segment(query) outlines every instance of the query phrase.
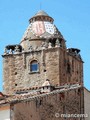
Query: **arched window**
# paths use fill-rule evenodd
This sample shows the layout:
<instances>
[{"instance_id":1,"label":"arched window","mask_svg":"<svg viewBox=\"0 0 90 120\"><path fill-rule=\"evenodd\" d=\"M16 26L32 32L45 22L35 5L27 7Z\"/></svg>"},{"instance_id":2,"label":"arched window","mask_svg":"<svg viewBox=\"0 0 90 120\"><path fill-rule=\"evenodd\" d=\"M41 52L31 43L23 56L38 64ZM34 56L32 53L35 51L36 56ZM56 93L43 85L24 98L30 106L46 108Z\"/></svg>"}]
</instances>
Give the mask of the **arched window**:
<instances>
[{"instance_id":1,"label":"arched window","mask_svg":"<svg viewBox=\"0 0 90 120\"><path fill-rule=\"evenodd\" d=\"M30 62L30 71L33 72L38 72L39 68L39 65L37 61L38 60L34 60Z\"/></svg>"}]
</instances>

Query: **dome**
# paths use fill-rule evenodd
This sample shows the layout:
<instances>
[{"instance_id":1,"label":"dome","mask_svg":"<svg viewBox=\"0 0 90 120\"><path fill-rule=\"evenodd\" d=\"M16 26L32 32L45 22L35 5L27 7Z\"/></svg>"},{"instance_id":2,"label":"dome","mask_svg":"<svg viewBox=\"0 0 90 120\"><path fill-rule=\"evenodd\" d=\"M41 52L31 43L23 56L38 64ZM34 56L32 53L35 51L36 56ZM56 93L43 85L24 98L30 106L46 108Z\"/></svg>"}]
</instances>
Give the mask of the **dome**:
<instances>
[{"instance_id":1,"label":"dome","mask_svg":"<svg viewBox=\"0 0 90 120\"><path fill-rule=\"evenodd\" d=\"M46 17L50 18L47 20L51 20L53 22L54 21L52 17L51 17L45 12L41 10L39 11L31 18L30 19L29 21L32 22L33 18L35 21L35 18L42 16L41 19L46 20L45 19L45 16ZM44 19L43 19L43 18L44 18Z\"/></svg>"},{"instance_id":2,"label":"dome","mask_svg":"<svg viewBox=\"0 0 90 120\"><path fill-rule=\"evenodd\" d=\"M45 11L41 10L34 15L36 16L41 16L41 15L45 16L49 16Z\"/></svg>"},{"instance_id":3,"label":"dome","mask_svg":"<svg viewBox=\"0 0 90 120\"><path fill-rule=\"evenodd\" d=\"M43 43L41 42L46 42L44 41L48 39L53 39L51 40L58 38L63 39L63 36L62 35L57 28L53 23L54 19L47 14L47 13L43 11L40 11L36 13L29 21L30 23L23 36L21 42L22 47L25 49L27 49L27 46L31 46L30 45L34 47L39 46Z\"/></svg>"}]
</instances>

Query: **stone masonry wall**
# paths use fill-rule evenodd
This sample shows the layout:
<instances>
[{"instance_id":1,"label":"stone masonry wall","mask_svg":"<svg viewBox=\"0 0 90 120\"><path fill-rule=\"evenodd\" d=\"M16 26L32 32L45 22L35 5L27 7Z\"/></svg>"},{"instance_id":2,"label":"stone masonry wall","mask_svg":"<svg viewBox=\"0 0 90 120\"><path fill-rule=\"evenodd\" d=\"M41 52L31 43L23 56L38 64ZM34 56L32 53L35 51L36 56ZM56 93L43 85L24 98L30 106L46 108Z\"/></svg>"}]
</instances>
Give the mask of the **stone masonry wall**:
<instances>
[{"instance_id":1,"label":"stone masonry wall","mask_svg":"<svg viewBox=\"0 0 90 120\"><path fill-rule=\"evenodd\" d=\"M23 101L19 103L13 104L11 106L11 116L12 116L11 120L66 120L64 119L69 120L85 120L81 118L72 118L74 117L70 118L71 117L66 118L61 116L63 114L83 114L83 110L81 113L81 109L83 109L83 97L81 93L82 93L82 88L78 88L80 89L74 89L66 91L63 91L61 94L60 92L51 94L41 95L40 97L36 97L30 100L27 99L27 101Z\"/></svg>"},{"instance_id":2,"label":"stone masonry wall","mask_svg":"<svg viewBox=\"0 0 90 120\"><path fill-rule=\"evenodd\" d=\"M81 84L83 80L83 67L82 69L83 64L81 60L73 56L68 54L66 51L66 49L58 48L49 48L45 50L43 50L28 52L17 54L4 55L3 66L3 72L4 86L3 86L5 94L6 93L12 93L15 89L26 88L36 86L40 86L44 83L46 79L49 79L53 85L61 85L79 83ZM39 64L39 71L35 73L30 72L30 62L34 60L37 60Z\"/></svg>"}]
</instances>

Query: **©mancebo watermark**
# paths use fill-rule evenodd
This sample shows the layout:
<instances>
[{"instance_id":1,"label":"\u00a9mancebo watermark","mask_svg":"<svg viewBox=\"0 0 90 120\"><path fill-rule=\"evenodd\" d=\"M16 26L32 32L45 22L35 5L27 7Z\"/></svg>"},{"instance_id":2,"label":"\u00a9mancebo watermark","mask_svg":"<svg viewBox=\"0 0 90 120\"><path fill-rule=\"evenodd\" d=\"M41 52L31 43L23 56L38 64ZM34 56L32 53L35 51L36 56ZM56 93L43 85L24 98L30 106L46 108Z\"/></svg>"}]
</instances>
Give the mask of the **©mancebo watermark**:
<instances>
[{"instance_id":1,"label":"\u00a9mancebo watermark","mask_svg":"<svg viewBox=\"0 0 90 120\"><path fill-rule=\"evenodd\" d=\"M57 118L61 117L62 118L87 118L88 116L88 114L66 114L68 113L65 114L55 113L55 117Z\"/></svg>"}]
</instances>

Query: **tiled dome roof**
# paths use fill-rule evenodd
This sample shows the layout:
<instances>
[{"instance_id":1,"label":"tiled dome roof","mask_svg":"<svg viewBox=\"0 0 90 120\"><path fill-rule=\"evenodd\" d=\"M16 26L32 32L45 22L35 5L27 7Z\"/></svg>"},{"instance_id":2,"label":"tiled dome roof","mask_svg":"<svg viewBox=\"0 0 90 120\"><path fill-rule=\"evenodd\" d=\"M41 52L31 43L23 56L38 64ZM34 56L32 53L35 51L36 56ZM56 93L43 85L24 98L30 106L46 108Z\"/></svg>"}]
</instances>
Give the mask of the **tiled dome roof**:
<instances>
[{"instance_id":1,"label":"tiled dome roof","mask_svg":"<svg viewBox=\"0 0 90 120\"><path fill-rule=\"evenodd\" d=\"M41 16L41 15L45 16L49 16L47 13L42 10L38 11L35 15L36 16Z\"/></svg>"},{"instance_id":2,"label":"tiled dome roof","mask_svg":"<svg viewBox=\"0 0 90 120\"><path fill-rule=\"evenodd\" d=\"M52 17L50 17L47 13L42 10L41 10L39 11L31 18L30 19L29 21L32 22L33 18L35 21L35 18L39 17L43 17L40 19L43 19L44 21L46 16L48 19L47 20L49 20L53 22L54 21ZM44 16L44 19L43 18Z\"/></svg>"},{"instance_id":3,"label":"tiled dome roof","mask_svg":"<svg viewBox=\"0 0 90 120\"><path fill-rule=\"evenodd\" d=\"M24 34L22 38L21 43L23 47L23 48L27 48L27 44L28 46L29 44L33 46L32 43L33 40L34 46L36 44L40 45L42 42L42 40L49 39L56 39L58 38L63 39L63 37L59 30L57 28L53 23L54 19L47 14L47 13L43 11L41 11L37 12L29 21L30 21L30 24Z\"/></svg>"}]
</instances>

